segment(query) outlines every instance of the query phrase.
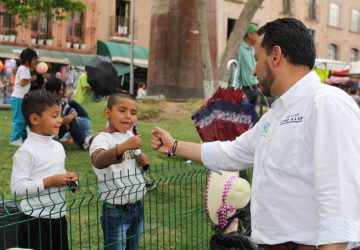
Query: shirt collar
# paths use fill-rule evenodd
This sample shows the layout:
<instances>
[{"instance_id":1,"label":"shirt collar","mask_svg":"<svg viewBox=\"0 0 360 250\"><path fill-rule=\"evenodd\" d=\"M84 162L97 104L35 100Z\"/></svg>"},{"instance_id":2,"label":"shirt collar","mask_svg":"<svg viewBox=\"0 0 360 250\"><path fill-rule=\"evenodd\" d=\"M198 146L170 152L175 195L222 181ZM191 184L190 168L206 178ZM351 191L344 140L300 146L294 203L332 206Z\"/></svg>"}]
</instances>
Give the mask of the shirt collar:
<instances>
[{"instance_id":1,"label":"shirt collar","mask_svg":"<svg viewBox=\"0 0 360 250\"><path fill-rule=\"evenodd\" d=\"M248 49L252 49L251 48L244 39L242 42L242 46L243 46Z\"/></svg>"},{"instance_id":2,"label":"shirt collar","mask_svg":"<svg viewBox=\"0 0 360 250\"><path fill-rule=\"evenodd\" d=\"M29 139L41 142L47 142L52 140L53 136L46 136L35 133L31 131L28 131L28 139Z\"/></svg>"},{"instance_id":3,"label":"shirt collar","mask_svg":"<svg viewBox=\"0 0 360 250\"><path fill-rule=\"evenodd\" d=\"M308 86L312 83L316 82L320 82L320 80L318 76L315 72L312 71L308 73L291 87L282 95L274 102L274 106L273 107L279 108L280 105L283 109L287 109L290 105L296 102L304 96L307 92Z\"/></svg>"}]
</instances>

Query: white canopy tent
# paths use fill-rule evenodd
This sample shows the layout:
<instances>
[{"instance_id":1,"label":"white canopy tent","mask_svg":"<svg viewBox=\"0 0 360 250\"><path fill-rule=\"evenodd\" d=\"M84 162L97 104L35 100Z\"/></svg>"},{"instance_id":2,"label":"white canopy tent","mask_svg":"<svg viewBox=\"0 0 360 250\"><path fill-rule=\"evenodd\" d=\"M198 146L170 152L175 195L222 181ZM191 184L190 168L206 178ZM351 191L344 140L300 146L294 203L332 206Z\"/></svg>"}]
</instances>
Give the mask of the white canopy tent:
<instances>
[{"instance_id":1,"label":"white canopy tent","mask_svg":"<svg viewBox=\"0 0 360 250\"><path fill-rule=\"evenodd\" d=\"M360 75L360 61L358 61L350 63L350 68L349 75Z\"/></svg>"},{"instance_id":2,"label":"white canopy tent","mask_svg":"<svg viewBox=\"0 0 360 250\"><path fill-rule=\"evenodd\" d=\"M351 66L347 63L341 61L335 60L326 59L316 58L314 68L325 70L329 70L338 71L348 70L350 67Z\"/></svg>"}]
</instances>

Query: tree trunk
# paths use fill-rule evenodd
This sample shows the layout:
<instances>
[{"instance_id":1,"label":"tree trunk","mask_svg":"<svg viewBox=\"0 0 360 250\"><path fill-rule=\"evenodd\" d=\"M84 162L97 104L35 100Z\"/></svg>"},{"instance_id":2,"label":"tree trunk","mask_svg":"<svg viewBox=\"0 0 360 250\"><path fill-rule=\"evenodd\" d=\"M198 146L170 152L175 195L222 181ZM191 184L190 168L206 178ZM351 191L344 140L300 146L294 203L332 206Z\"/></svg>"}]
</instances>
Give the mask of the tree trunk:
<instances>
[{"instance_id":1,"label":"tree trunk","mask_svg":"<svg viewBox=\"0 0 360 250\"><path fill-rule=\"evenodd\" d=\"M217 70L216 76L216 80L214 88L218 87L222 82L227 82L226 75L226 65L229 60L235 56L237 50L239 45L243 38L247 30L247 27L253 18L256 12L260 7L264 0L248 0L245 5L239 17L236 22L233 30L230 35L227 45L221 57L221 61L220 65Z\"/></svg>"},{"instance_id":2,"label":"tree trunk","mask_svg":"<svg viewBox=\"0 0 360 250\"><path fill-rule=\"evenodd\" d=\"M207 13L206 4L206 0L196 0L197 17L198 27L199 27L200 41L201 56L202 64L201 63L203 74L203 83L204 95L205 99L209 99L214 91L214 83L213 70L210 52L209 38L208 31Z\"/></svg>"}]
</instances>

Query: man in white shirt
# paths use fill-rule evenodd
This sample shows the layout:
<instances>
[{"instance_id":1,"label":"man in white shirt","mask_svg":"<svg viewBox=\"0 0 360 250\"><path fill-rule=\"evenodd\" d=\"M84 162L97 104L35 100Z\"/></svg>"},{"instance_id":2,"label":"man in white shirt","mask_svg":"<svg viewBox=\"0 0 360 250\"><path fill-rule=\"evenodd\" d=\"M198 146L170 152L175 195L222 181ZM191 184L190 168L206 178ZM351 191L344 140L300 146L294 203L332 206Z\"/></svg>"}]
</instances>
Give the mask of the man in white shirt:
<instances>
[{"instance_id":1,"label":"man in white shirt","mask_svg":"<svg viewBox=\"0 0 360 250\"><path fill-rule=\"evenodd\" d=\"M315 59L315 48L313 40L304 24L294 18L282 18L268 23L259 30L259 38L255 46L255 59L257 63L254 72L258 79L261 92L268 96L278 97L270 109L255 126L231 142L212 142L200 144L174 140L168 132L159 128L153 129L152 148L160 152L185 157L202 163L211 170L217 172L221 170L233 171L244 170L253 164L254 168L251 202L252 230L252 241L264 245L265 250L295 249L300 250L316 249L327 250L347 249L348 242L360 242L360 111L351 97L341 90L321 83L316 74L311 72Z\"/></svg>"}]
</instances>

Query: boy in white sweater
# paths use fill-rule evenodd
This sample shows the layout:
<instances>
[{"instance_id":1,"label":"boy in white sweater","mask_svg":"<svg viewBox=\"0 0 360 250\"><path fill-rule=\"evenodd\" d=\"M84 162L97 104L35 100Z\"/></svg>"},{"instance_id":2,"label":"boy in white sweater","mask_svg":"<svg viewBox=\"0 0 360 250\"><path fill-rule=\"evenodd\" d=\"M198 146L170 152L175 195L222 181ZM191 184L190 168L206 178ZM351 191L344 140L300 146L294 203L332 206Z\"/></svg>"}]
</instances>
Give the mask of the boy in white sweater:
<instances>
[{"instance_id":1,"label":"boy in white sweater","mask_svg":"<svg viewBox=\"0 0 360 250\"><path fill-rule=\"evenodd\" d=\"M11 186L12 192L18 196L26 196L19 205L24 214L24 221L19 230L20 246L35 249L54 249L64 250L68 249L67 226L65 215L66 208L65 201L65 186L77 181L76 173L66 172L65 167L65 152L63 146L59 143L52 139L54 135L57 135L62 122L61 113L61 106L60 99L51 93L44 90L39 90L27 93L22 101L22 112L25 120L30 129L28 136L24 143L16 152L13 158L13 167L11 179Z\"/></svg>"}]
</instances>

